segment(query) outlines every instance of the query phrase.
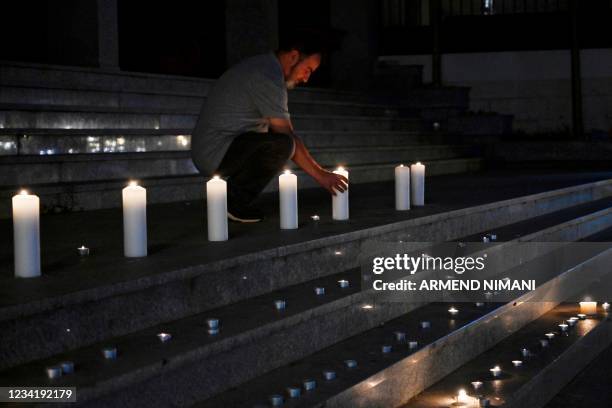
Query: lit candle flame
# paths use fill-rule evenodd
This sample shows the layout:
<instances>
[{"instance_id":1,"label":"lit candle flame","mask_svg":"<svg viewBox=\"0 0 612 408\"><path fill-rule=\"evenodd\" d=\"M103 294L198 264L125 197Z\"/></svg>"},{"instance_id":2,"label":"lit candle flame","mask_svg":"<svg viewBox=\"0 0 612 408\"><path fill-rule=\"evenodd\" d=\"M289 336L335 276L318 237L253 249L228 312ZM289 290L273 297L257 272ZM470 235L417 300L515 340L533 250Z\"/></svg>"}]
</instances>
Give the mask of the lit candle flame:
<instances>
[{"instance_id":1,"label":"lit candle flame","mask_svg":"<svg viewBox=\"0 0 612 408\"><path fill-rule=\"evenodd\" d=\"M344 171L344 167L342 166L338 166L337 169L337 171Z\"/></svg>"},{"instance_id":2,"label":"lit candle flame","mask_svg":"<svg viewBox=\"0 0 612 408\"><path fill-rule=\"evenodd\" d=\"M218 175L214 175L213 178L214 180L218 180L220 177Z\"/></svg>"},{"instance_id":3,"label":"lit candle flame","mask_svg":"<svg viewBox=\"0 0 612 408\"><path fill-rule=\"evenodd\" d=\"M28 191L26 189L22 189L19 194L22 195L28 195Z\"/></svg>"},{"instance_id":4,"label":"lit candle flame","mask_svg":"<svg viewBox=\"0 0 612 408\"><path fill-rule=\"evenodd\" d=\"M284 170L284 174L291 174L291 171L289 169L285 169L287 170Z\"/></svg>"},{"instance_id":5,"label":"lit candle flame","mask_svg":"<svg viewBox=\"0 0 612 408\"><path fill-rule=\"evenodd\" d=\"M133 187L138 186L138 183L135 181L130 181L129 184L129 186Z\"/></svg>"}]
</instances>

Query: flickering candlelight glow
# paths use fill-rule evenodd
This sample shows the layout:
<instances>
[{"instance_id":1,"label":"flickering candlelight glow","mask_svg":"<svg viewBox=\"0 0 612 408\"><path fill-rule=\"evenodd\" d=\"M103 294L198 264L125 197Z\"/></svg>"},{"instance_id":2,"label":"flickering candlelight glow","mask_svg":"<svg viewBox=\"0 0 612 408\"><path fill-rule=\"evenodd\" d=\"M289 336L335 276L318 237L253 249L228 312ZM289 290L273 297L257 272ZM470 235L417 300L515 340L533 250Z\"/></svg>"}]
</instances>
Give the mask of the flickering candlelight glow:
<instances>
[{"instance_id":1,"label":"flickering candlelight glow","mask_svg":"<svg viewBox=\"0 0 612 408\"><path fill-rule=\"evenodd\" d=\"M448 311L450 314L454 316L455 315L459 313L459 310L454 307L451 307Z\"/></svg>"},{"instance_id":2,"label":"flickering candlelight glow","mask_svg":"<svg viewBox=\"0 0 612 408\"><path fill-rule=\"evenodd\" d=\"M475 391L481 388L483 384L483 382L479 381L475 381L471 382L471 384Z\"/></svg>"},{"instance_id":3,"label":"flickering candlelight glow","mask_svg":"<svg viewBox=\"0 0 612 408\"><path fill-rule=\"evenodd\" d=\"M501 375L501 371L502 371L499 365L496 366L490 369L490 371L494 378L495 377L499 377Z\"/></svg>"},{"instance_id":4,"label":"flickering candlelight glow","mask_svg":"<svg viewBox=\"0 0 612 408\"><path fill-rule=\"evenodd\" d=\"M551 333L553 332L549 333L546 333L545 336L550 340L551 340L555 337L555 333Z\"/></svg>"},{"instance_id":5,"label":"flickering candlelight glow","mask_svg":"<svg viewBox=\"0 0 612 408\"><path fill-rule=\"evenodd\" d=\"M460 403L468 403L470 399L465 389L460 389L458 392L457 398L457 402Z\"/></svg>"},{"instance_id":6,"label":"flickering candlelight glow","mask_svg":"<svg viewBox=\"0 0 612 408\"><path fill-rule=\"evenodd\" d=\"M512 363L515 366L513 367L518 367L522 366L523 362L520 360L513 360Z\"/></svg>"}]
</instances>

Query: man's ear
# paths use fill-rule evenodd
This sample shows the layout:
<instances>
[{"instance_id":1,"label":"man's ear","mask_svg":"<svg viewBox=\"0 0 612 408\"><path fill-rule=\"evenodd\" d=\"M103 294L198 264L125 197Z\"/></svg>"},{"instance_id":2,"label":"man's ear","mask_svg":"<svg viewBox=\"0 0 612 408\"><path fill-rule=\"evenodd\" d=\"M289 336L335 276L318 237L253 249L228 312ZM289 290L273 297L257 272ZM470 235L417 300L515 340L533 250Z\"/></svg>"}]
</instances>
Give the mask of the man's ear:
<instances>
[{"instance_id":1,"label":"man's ear","mask_svg":"<svg viewBox=\"0 0 612 408\"><path fill-rule=\"evenodd\" d=\"M300 53L298 50L294 49L293 49L289 52L291 64L293 66L297 64L299 62L300 58Z\"/></svg>"}]
</instances>

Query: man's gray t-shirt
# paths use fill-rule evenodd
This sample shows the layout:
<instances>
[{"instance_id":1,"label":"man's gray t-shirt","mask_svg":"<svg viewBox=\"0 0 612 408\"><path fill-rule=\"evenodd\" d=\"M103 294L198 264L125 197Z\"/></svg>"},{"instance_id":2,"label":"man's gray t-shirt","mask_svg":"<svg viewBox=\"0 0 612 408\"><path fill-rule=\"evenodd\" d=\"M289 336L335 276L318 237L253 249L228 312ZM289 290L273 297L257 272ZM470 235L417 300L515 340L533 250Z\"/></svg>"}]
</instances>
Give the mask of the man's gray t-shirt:
<instances>
[{"instance_id":1,"label":"man's gray t-shirt","mask_svg":"<svg viewBox=\"0 0 612 408\"><path fill-rule=\"evenodd\" d=\"M276 56L272 52L249 58L237 64L223 74L213 86L202 109L198 122L193 132L191 144L193 161L203 175L211 175L216 171L234 138L242 133L249 132L264 133L268 131L269 118L280 118L289 119L287 91L281 66Z\"/></svg>"}]
</instances>

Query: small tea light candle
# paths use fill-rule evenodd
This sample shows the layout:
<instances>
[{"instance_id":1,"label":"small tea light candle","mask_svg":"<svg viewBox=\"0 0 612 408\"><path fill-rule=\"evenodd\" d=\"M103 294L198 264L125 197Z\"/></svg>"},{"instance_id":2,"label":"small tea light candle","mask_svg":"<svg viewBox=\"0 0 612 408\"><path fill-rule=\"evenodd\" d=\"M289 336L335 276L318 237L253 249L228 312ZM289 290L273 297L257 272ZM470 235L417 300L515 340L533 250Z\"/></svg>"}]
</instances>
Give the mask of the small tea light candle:
<instances>
[{"instance_id":1,"label":"small tea light candle","mask_svg":"<svg viewBox=\"0 0 612 408\"><path fill-rule=\"evenodd\" d=\"M391 352L392 350L392 346L390 345L383 345L382 348L382 352L383 354L387 354Z\"/></svg>"},{"instance_id":2,"label":"small tea light candle","mask_svg":"<svg viewBox=\"0 0 612 408\"><path fill-rule=\"evenodd\" d=\"M83 245L81 247L77 248L78 254L81 256L88 256L91 250Z\"/></svg>"},{"instance_id":3,"label":"small tea light candle","mask_svg":"<svg viewBox=\"0 0 612 408\"><path fill-rule=\"evenodd\" d=\"M62 368L59 366L54 366L52 367L48 367L46 370L48 379L54 379L58 378L62 376Z\"/></svg>"},{"instance_id":4,"label":"small tea light candle","mask_svg":"<svg viewBox=\"0 0 612 408\"><path fill-rule=\"evenodd\" d=\"M476 302L475 305L476 307L480 307L479 308L484 306L484 302Z\"/></svg>"},{"instance_id":5,"label":"small tea light candle","mask_svg":"<svg viewBox=\"0 0 612 408\"><path fill-rule=\"evenodd\" d=\"M521 355L526 358L530 356L530 351L528 349L524 348L522 349L521 350Z\"/></svg>"},{"instance_id":6,"label":"small tea light candle","mask_svg":"<svg viewBox=\"0 0 612 408\"><path fill-rule=\"evenodd\" d=\"M498 377L500 376L502 371L500 367L498 366L496 366L492 368L491 367L490 371L493 377Z\"/></svg>"},{"instance_id":7,"label":"small tea light candle","mask_svg":"<svg viewBox=\"0 0 612 408\"><path fill-rule=\"evenodd\" d=\"M555 333L554 333L550 332L552 333L547 333L546 332L545 337L547 337L548 340L552 340L555 336Z\"/></svg>"},{"instance_id":8,"label":"small tea light candle","mask_svg":"<svg viewBox=\"0 0 612 408\"><path fill-rule=\"evenodd\" d=\"M489 237L485 237L487 236L483 237L482 241L484 242L482 243L489 243L490 241Z\"/></svg>"},{"instance_id":9,"label":"small tea light candle","mask_svg":"<svg viewBox=\"0 0 612 408\"><path fill-rule=\"evenodd\" d=\"M478 381L474 381L470 383L476 392L478 390L482 387L483 383L484 382Z\"/></svg>"},{"instance_id":10,"label":"small tea light candle","mask_svg":"<svg viewBox=\"0 0 612 408\"><path fill-rule=\"evenodd\" d=\"M287 390L288 396L291 398L299 398L301 395L301 389L298 387L288 387Z\"/></svg>"},{"instance_id":11,"label":"small tea light candle","mask_svg":"<svg viewBox=\"0 0 612 408\"><path fill-rule=\"evenodd\" d=\"M316 381L312 379L305 379L303 382L303 386L306 391L310 391L315 389L316 387Z\"/></svg>"},{"instance_id":12,"label":"small tea light candle","mask_svg":"<svg viewBox=\"0 0 612 408\"><path fill-rule=\"evenodd\" d=\"M463 404L464 404L468 403L470 398L467 393L465 389L460 389L458 392L457 398L457 402Z\"/></svg>"},{"instance_id":13,"label":"small tea light candle","mask_svg":"<svg viewBox=\"0 0 612 408\"><path fill-rule=\"evenodd\" d=\"M37 277L41 275L40 258L40 228L39 215L40 201L38 196L29 194L26 190L22 190L20 193L12 197L13 232L14 250L14 276L20 278L26 278Z\"/></svg>"},{"instance_id":14,"label":"small tea light candle","mask_svg":"<svg viewBox=\"0 0 612 408\"><path fill-rule=\"evenodd\" d=\"M349 281L347 280L339 280L338 283L341 289L342 288L348 288L349 286Z\"/></svg>"},{"instance_id":15,"label":"small tea light candle","mask_svg":"<svg viewBox=\"0 0 612 408\"><path fill-rule=\"evenodd\" d=\"M352 360L345 360L345 365L348 369L352 369L357 367L357 362L358 361L350 359Z\"/></svg>"},{"instance_id":16,"label":"small tea light candle","mask_svg":"<svg viewBox=\"0 0 612 408\"><path fill-rule=\"evenodd\" d=\"M343 192L336 191L336 194L332 196L332 216L333 220L349 220L349 195L348 184L345 191ZM344 168L340 166L333 173L349 178L349 173Z\"/></svg>"},{"instance_id":17,"label":"small tea light candle","mask_svg":"<svg viewBox=\"0 0 612 408\"><path fill-rule=\"evenodd\" d=\"M434 122L433 124L433 128L436 132L437 131L440 129L440 123L438 122Z\"/></svg>"},{"instance_id":18,"label":"small tea light candle","mask_svg":"<svg viewBox=\"0 0 612 408\"><path fill-rule=\"evenodd\" d=\"M420 327L423 329L429 329L431 327L431 323L428 321L424 321L420 322Z\"/></svg>"},{"instance_id":19,"label":"small tea light candle","mask_svg":"<svg viewBox=\"0 0 612 408\"><path fill-rule=\"evenodd\" d=\"M578 317L572 317L568 319L567 322L570 326L574 326L579 319Z\"/></svg>"},{"instance_id":20,"label":"small tea light candle","mask_svg":"<svg viewBox=\"0 0 612 408\"><path fill-rule=\"evenodd\" d=\"M585 320L587 317L587 315L583 313L581 313L577 315L578 319L581 320Z\"/></svg>"},{"instance_id":21,"label":"small tea light candle","mask_svg":"<svg viewBox=\"0 0 612 408\"><path fill-rule=\"evenodd\" d=\"M597 302L589 301L584 301L579 303L580 305L580 312L583 314L589 315L593 315L597 313Z\"/></svg>"},{"instance_id":22,"label":"small tea light candle","mask_svg":"<svg viewBox=\"0 0 612 408\"><path fill-rule=\"evenodd\" d=\"M562 332L566 332L568 329L569 325L567 324L559 324L558 326Z\"/></svg>"},{"instance_id":23,"label":"small tea light candle","mask_svg":"<svg viewBox=\"0 0 612 408\"><path fill-rule=\"evenodd\" d=\"M604 302L602 305L602 309L606 312L608 312L610 308L610 304L608 302Z\"/></svg>"},{"instance_id":24,"label":"small tea light candle","mask_svg":"<svg viewBox=\"0 0 612 408\"><path fill-rule=\"evenodd\" d=\"M74 373L74 363L71 361L65 361L60 363L61 370L63 374L70 374Z\"/></svg>"},{"instance_id":25,"label":"small tea light candle","mask_svg":"<svg viewBox=\"0 0 612 408\"><path fill-rule=\"evenodd\" d=\"M408 343L409 349L416 349L418 346L418 342L416 341L411 341Z\"/></svg>"},{"instance_id":26,"label":"small tea light candle","mask_svg":"<svg viewBox=\"0 0 612 408\"><path fill-rule=\"evenodd\" d=\"M108 360L113 360L117 359L117 348L115 347L107 347L109 348L104 348L102 351L104 358Z\"/></svg>"},{"instance_id":27,"label":"small tea light candle","mask_svg":"<svg viewBox=\"0 0 612 408\"><path fill-rule=\"evenodd\" d=\"M405 166L402 164L395 168L395 194L396 210L400 211L409 210L410 208L410 168Z\"/></svg>"},{"instance_id":28,"label":"small tea light candle","mask_svg":"<svg viewBox=\"0 0 612 408\"><path fill-rule=\"evenodd\" d=\"M271 406L275 407L282 406L284 402L284 400L283 396L278 394L275 394L269 397L269 398Z\"/></svg>"},{"instance_id":29,"label":"small tea light candle","mask_svg":"<svg viewBox=\"0 0 612 408\"><path fill-rule=\"evenodd\" d=\"M406 339L406 333L404 332L397 331L393 333L397 342L404 342Z\"/></svg>"},{"instance_id":30,"label":"small tea light candle","mask_svg":"<svg viewBox=\"0 0 612 408\"><path fill-rule=\"evenodd\" d=\"M546 339L541 339L540 342L541 347L544 348L548 347L549 345L549 341Z\"/></svg>"},{"instance_id":31,"label":"small tea light candle","mask_svg":"<svg viewBox=\"0 0 612 408\"><path fill-rule=\"evenodd\" d=\"M311 218L312 220L316 222L319 221L320 221L320 216L315 214L316 215L312 215Z\"/></svg>"},{"instance_id":32,"label":"small tea light candle","mask_svg":"<svg viewBox=\"0 0 612 408\"><path fill-rule=\"evenodd\" d=\"M453 316L454 316L458 314L459 312L459 310L454 307L452 307L447 311Z\"/></svg>"},{"instance_id":33,"label":"small tea light candle","mask_svg":"<svg viewBox=\"0 0 612 408\"><path fill-rule=\"evenodd\" d=\"M165 333L161 332L163 333L158 333L157 336L162 343L164 343L172 339L172 335L168 333Z\"/></svg>"},{"instance_id":34,"label":"small tea light candle","mask_svg":"<svg viewBox=\"0 0 612 408\"><path fill-rule=\"evenodd\" d=\"M315 294L318 296L324 295L325 293L325 288L323 287L316 287L315 290Z\"/></svg>"},{"instance_id":35,"label":"small tea light candle","mask_svg":"<svg viewBox=\"0 0 612 408\"><path fill-rule=\"evenodd\" d=\"M370 304L366 304L362 306L362 309L366 310L370 310L374 308L374 306Z\"/></svg>"},{"instance_id":36,"label":"small tea light candle","mask_svg":"<svg viewBox=\"0 0 612 408\"><path fill-rule=\"evenodd\" d=\"M140 186L135 182L130 182L129 185L122 190L123 220L124 242L124 253L125 257L143 257L147 256L147 200L146 189Z\"/></svg>"},{"instance_id":37,"label":"small tea light candle","mask_svg":"<svg viewBox=\"0 0 612 408\"><path fill-rule=\"evenodd\" d=\"M523 362L520 360L513 360L512 363L515 366L513 367L518 367L522 366Z\"/></svg>"},{"instance_id":38,"label":"small tea light candle","mask_svg":"<svg viewBox=\"0 0 612 408\"><path fill-rule=\"evenodd\" d=\"M335 371L330 370L326 370L324 371L323 372L323 377L328 381L332 380L336 378L336 374Z\"/></svg>"},{"instance_id":39,"label":"small tea light candle","mask_svg":"<svg viewBox=\"0 0 612 408\"><path fill-rule=\"evenodd\" d=\"M282 300L276 300L274 303L276 309L280 311L280 310L284 310L286 307L286 301Z\"/></svg>"},{"instance_id":40,"label":"small tea light candle","mask_svg":"<svg viewBox=\"0 0 612 408\"><path fill-rule=\"evenodd\" d=\"M298 211L297 188L297 176L289 170L285 170L284 173L279 176L279 191L280 213L280 229L298 229Z\"/></svg>"}]
</instances>

